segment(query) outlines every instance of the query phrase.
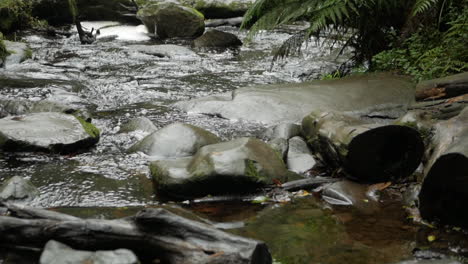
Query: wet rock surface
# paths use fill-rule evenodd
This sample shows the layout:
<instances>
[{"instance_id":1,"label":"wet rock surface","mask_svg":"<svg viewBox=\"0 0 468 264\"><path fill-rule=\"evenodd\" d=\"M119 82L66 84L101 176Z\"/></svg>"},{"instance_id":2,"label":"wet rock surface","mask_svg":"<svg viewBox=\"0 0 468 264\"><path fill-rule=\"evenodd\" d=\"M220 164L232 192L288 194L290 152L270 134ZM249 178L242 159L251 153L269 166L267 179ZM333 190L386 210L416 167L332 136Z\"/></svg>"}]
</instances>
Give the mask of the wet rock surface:
<instances>
[{"instance_id":1,"label":"wet rock surface","mask_svg":"<svg viewBox=\"0 0 468 264\"><path fill-rule=\"evenodd\" d=\"M40 258L40 264L61 264L59 263L78 264L86 263L93 264L137 264L139 262L135 254L129 250L125 249L121 249L105 251L98 251L94 252L90 251L76 250L66 245L56 241L52 240L45 245L44 250Z\"/></svg>"},{"instance_id":2,"label":"wet rock surface","mask_svg":"<svg viewBox=\"0 0 468 264\"><path fill-rule=\"evenodd\" d=\"M269 139L276 139L280 138L285 139L289 139L300 135L302 129L300 125L291 123L282 123L277 125L268 127L265 131L264 136Z\"/></svg>"},{"instance_id":3,"label":"wet rock surface","mask_svg":"<svg viewBox=\"0 0 468 264\"><path fill-rule=\"evenodd\" d=\"M198 127L192 125L179 123L175 123L154 132L146 137L140 142L130 148L129 152L141 151L155 159L164 159L182 157L191 156L197 152L203 146L220 142L220 139L215 135L210 132Z\"/></svg>"},{"instance_id":4,"label":"wet rock surface","mask_svg":"<svg viewBox=\"0 0 468 264\"><path fill-rule=\"evenodd\" d=\"M39 193L38 189L28 180L18 176L14 176L5 182L0 187L0 201L8 201L25 202L30 201L40 194Z\"/></svg>"},{"instance_id":5,"label":"wet rock surface","mask_svg":"<svg viewBox=\"0 0 468 264\"><path fill-rule=\"evenodd\" d=\"M201 36L194 40L193 46L197 48L234 48L242 45L242 43L236 35L229 33L217 30L209 30Z\"/></svg>"},{"instance_id":6,"label":"wet rock surface","mask_svg":"<svg viewBox=\"0 0 468 264\"><path fill-rule=\"evenodd\" d=\"M287 161L288 169L294 172L301 174L307 172L315 166L316 162L312 154L312 153L308 147L306 142L300 137L294 137L288 140L289 146L287 156Z\"/></svg>"},{"instance_id":7,"label":"wet rock surface","mask_svg":"<svg viewBox=\"0 0 468 264\"><path fill-rule=\"evenodd\" d=\"M6 151L42 151L58 153L70 153L82 151L96 144L99 139L99 131L92 125L81 119L71 115L49 112L45 112L19 116L6 117L0 120L0 148Z\"/></svg>"},{"instance_id":8,"label":"wet rock surface","mask_svg":"<svg viewBox=\"0 0 468 264\"><path fill-rule=\"evenodd\" d=\"M157 128L150 119L149 119L145 117L140 117L138 118L134 118L130 120L126 123L121 126L119 132L122 133L127 133L136 131L140 131L144 132L151 133L157 130Z\"/></svg>"},{"instance_id":9,"label":"wet rock surface","mask_svg":"<svg viewBox=\"0 0 468 264\"><path fill-rule=\"evenodd\" d=\"M258 187L273 183L273 178L283 182L287 181L288 174L285 166L282 160L277 153L266 144L257 139L249 138L241 138L226 142L204 146L191 158L185 158L173 160L151 162L150 167L153 178L158 190L165 195L187 198L204 196L209 194L246 193L254 191Z\"/></svg>"},{"instance_id":10,"label":"wet rock surface","mask_svg":"<svg viewBox=\"0 0 468 264\"><path fill-rule=\"evenodd\" d=\"M164 45L133 45L129 47L131 50L135 50L142 53L159 57L166 57L171 59L184 60L200 60L200 57L194 52L188 48L181 46L169 44Z\"/></svg>"}]
</instances>

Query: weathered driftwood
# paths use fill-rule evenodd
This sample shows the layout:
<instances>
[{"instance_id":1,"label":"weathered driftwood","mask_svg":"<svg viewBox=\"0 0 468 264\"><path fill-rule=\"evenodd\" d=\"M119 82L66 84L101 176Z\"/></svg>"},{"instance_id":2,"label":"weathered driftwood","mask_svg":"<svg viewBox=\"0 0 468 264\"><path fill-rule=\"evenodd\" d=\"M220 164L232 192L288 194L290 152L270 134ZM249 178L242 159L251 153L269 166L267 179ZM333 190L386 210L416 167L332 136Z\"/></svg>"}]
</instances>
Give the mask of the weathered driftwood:
<instances>
[{"instance_id":1,"label":"weathered driftwood","mask_svg":"<svg viewBox=\"0 0 468 264\"><path fill-rule=\"evenodd\" d=\"M304 135L315 153L324 163L333 168L343 168L347 176L355 180L366 182L379 182L394 181L409 176L420 164L424 149L423 143L419 132L409 126L373 124L366 123L360 119L336 112L316 111L304 118L302 123Z\"/></svg>"},{"instance_id":2,"label":"weathered driftwood","mask_svg":"<svg viewBox=\"0 0 468 264\"><path fill-rule=\"evenodd\" d=\"M419 207L422 217L429 220L438 220L443 223L461 226L468 227L468 210L466 210L466 204L468 200L468 106L459 115L448 120L437 123L434 127L434 134L432 138L431 145L428 150L430 155L429 159L425 167L425 175L419 196Z\"/></svg>"},{"instance_id":3,"label":"weathered driftwood","mask_svg":"<svg viewBox=\"0 0 468 264\"><path fill-rule=\"evenodd\" d=\"M122 220L75 219L58 213L53 213L51 219L25 219L8 216L0 216L0 237L9 244L36 247L42 248L49 240L55 240L77 249L94 250L106 250L124 248L131 250L137 254L140 259L147 260L159 259L163 263L262 263L271 263L272 259L266 245L262 242L232 235L216 229L208 225L183 218L161 208L141 210L136 216ZM8 208L12 215L25 215L29 218L33 216L45 217L51 213L41 209L34 209L27 207L20 207L9 204Z\"/></svg>"}]
</instances>

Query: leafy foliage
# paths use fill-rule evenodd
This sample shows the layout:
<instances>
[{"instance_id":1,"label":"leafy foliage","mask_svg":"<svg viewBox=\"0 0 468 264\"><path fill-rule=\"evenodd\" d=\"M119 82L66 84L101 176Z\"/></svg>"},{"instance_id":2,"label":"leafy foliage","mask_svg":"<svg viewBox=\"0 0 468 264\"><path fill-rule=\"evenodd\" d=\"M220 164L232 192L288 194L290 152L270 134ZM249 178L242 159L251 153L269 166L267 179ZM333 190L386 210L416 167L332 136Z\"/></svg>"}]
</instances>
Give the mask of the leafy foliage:
<instances>
[{"instance_id":1,"label":"leafy foliage","mask_svg":"<svg viewBox=\"0 0 468 264\"><path fill-rule=\"evenodd\" d=\"M354 59L359 63L370 59L374 54L387 48L387 40L385 36L391 29L396 27L400 28L405 23L404 16L400 16L402 12L409 8L407 1L401 0L395 0L391 1L383 0L267 0L258 0L245 15L242 27L246 28L250 27L250 36L252 36L262 29L271 29L277 26L301 19L309 21L310 25L305 35L305 38L319 34L324 30L332 30L337 32L348 39L347 44L357 49Z\"/></svg>"},{"instance_id":2,"label":"leafy foliage","mask_svg":"<svg viewBox=\"0 0 468 264\"><path fill-rule=\"evenodd\" d=\"M46 23L37 19L31 15L32 11L32 7L33 1L23 0L0 0L0 31L5 33L9 33L14 31L18 29L30 27L40 27L45 25Z\"/></svg>"},{"instance_id":3,"label":"leafy foliage","mask_svg":"<svg viewBox=\"0 0 468 264\"><path fill-rule=\"evenodd\" d=\"M314 0L257 0L245 15L242 28L250 28L249 37L264 29L272 29L277 26L299 20L305 20L310 23L308 28L305 32L301 32L283 44L275 58L286 56L299 50L302 42L314 35L318 35L322 32L331 32L346 40L345 45L353 47L354 51L353 61L356 66L368 62L371 69L387 69L406 68L402 72L416 75L418 79L423 79L457 72L466 70L466 47L466 32L467 24L466 15L462 15L468 4L467 0ZM375 68L372 63L378 64ZM377 54L376 58L371 59Z\"/></svg>"},{"instance_id":4,"label":"leafy foliage","mask_svg":"<svg viewBox=\"0 0 468 264\"><path fill-rule=\"evenodd\" d=\"M9 54L3 41L3 36L1 32L0 33L0 66L2 66L4 60Z\"/></svg>"},{"instance_id":5,"label":"leafy foliage","mask_svg":"<svg viewBox=\"0 0 468 264\"><path fill-rule=\"evenodd\" d=\"M466 7L460 12L457 10L451 10L449 16L454 17L453 21L448 22L449 28L446 32L442 32L435 28L422 28L397 47L377 54L373 59L373 70L392 70L411 75L417 80L421 80L437 78L468 70L468 7Z\"/></svg>"}]
</instances>

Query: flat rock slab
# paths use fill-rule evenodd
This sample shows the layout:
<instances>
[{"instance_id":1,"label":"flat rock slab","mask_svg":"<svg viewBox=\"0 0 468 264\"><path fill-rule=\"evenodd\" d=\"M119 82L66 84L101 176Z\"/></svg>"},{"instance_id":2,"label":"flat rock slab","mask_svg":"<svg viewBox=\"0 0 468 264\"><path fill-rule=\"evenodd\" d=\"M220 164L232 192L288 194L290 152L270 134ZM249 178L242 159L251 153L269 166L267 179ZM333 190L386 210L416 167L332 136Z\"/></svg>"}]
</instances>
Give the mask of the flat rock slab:
<instances>
[{"instance_id":1,"label":"flat rock slab","mask_svg":"<svg viewBox=\"0 0 468 264\"><path fill-rule=\"evenodd\" d=\"M263 123L298 122L305 116L314 110L321 109L327 109L341 111L354 111L374 107L378 105L392 105L396 108L405 108L414 101L415 86L407 79L387 74L369 75L344 78L336 80L316 81L293 84L286 84L255 86L238 89L231 93L196 99L189 101L174 103L175 106L189 113L214 115L233 120L245 120Z\"/></svg>"},{"instance_id":2,"label":"flat rock slab","mask_svg":"<svg viewBox=\"0 0 468 264\"><path fill-rule=\"evenodd\" d=\"M98 142L99 138L99 131L92 125L74 116L59 113L47 112L37 113L21 116L12 116L0 119L0 149L7 151L39 151L59 153L69 153L78 152L92 146Z\"/></svg>"}]
</instances>

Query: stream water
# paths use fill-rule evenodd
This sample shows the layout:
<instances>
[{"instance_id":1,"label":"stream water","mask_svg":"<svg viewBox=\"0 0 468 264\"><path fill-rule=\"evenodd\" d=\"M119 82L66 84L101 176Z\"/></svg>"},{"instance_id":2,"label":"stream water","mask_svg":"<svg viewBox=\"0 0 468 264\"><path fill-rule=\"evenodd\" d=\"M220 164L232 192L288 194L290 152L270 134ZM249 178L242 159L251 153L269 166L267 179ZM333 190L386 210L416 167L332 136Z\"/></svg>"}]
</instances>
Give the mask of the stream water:
<instances>
[{"instance_id":1,"label":"stream water","mask_svg":"<svg viewBox=\"0 0 468 264\"><path fill-rule=\"evenodd\" d=\"M264 127L257 124L200 115L189 115L171 107L172 103L252 85L301 81L334 70L341 62L335 60L339 48L331 49L319 42L310 42L302 55L278 63L270 70L272 56L271 51L292 35L286 30L261 34L238 50L217 51L197 50L195 55L170 58L151 55L136 50L134 45L164 44L147 38L143 27L116 25L110 22L82 23L87 28L102 28L99 41L91 45L80 45L77 36L69 38L51 38L27 33L23 38L33 50L33 58L3 71L7 75L21 75L25 78L64 80L70 85L51 84L25 88L19 86L0 91L0 97L34 100L46 98L84 107L92 111L93 123L101 130L101 139L97 146L89 152L77 155L59 156L25 153L18 154L0 153L0 183L15 175L29 179L40 191L40 195L29 204L35 206L52 208L83 217L98 217L115 218L128 215L145 206L162 206L154 193L148 170L148 161L144 154L136 153L130 154L125 151L145 136L142 132L118 133L121 126L131 118L146 116L159 128L174 122L185 122L204 128L225 139L243 136L260 136ZM281 263L392 263L411 258L413 249L423 242L417 235L422 231L407 221L399 197L394 197L371 216L347 207L331 209L312 195L284 204L261 205L248 203L224 204L220 203L190 206L183 204L170 204L170 206L181 207L230 228L231 232L266 241L276 260ZM237 34L242 40L246 34L233 27L223 27L222 30ZM190 47L184 40L174 40L170 43ZM109 40L110 35L117 35L117 39Z\"/></svg>"}]
</instances>

